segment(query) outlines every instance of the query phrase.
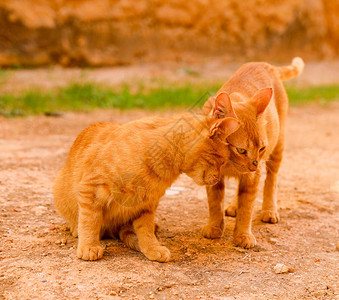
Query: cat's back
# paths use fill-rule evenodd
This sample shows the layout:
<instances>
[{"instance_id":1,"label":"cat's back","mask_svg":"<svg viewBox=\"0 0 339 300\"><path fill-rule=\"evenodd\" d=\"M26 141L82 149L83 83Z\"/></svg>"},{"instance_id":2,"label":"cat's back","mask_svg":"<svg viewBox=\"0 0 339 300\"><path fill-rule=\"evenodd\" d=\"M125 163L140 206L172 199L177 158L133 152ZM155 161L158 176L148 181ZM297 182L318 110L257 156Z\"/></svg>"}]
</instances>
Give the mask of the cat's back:
<instances>
[{"instance_id":1,"label":"cat's back","mask_svg":"<svg viewBox=\"0 0 339 300\"><path fill-rule=\"evenodd\" d=\"M86 169L91 166L100 164L101 165L103 161L112 163L116 165L121 164L128 165L133 164L135 157L139 157L143 155L144 150L149 148L161 136L159 128L161 128L169 122L166 118L152 117L148 117L121 124L113 122L105 122L93 124L83 130L78 136L74 142L70 150L67 161L64 167L67 173L76 174L78 169L82 173Z\"/></svg>"},{"instance_id":2,"label":"cat's back","mask_svg":"<svg viewBox=\"0 0 339 300\"><path fill-rule=\"evenodd\" d=\"M114 122L99 122L101 123L96 123L89 126L82 131L78 136L74 142L71 149L71 153L77 150L81 147L85 147L94 141L99 140L103 138L108 134L112 134L115 130L121 126L121 124Z\"/></svg>"},{"instance_id":3,"label":"cat's back","mask_svg":"<svg viewBox=\"0 0 339 300\"><path fill-rule=\"evenodd\" d=\"M114 122L99 122L101 123L96 123L89 126L82 131L78 136L71 147L66 165L71 163L83 156L84 156L85 152L90 152L94 150L104 144L106 140L110 138L119 127L121 127L121 124Z\"/></svg>"},{"instance_id":4,"label":"cat's back","mask_svg":"<svg viewBox=\"0 0 339 300\"><path fill-rule=\"evenodd\" d=\"M274 86L274 81L278 79L277 74L275 67L265 62L251 62L243 65L236 71L233 75L223 86L219 91L224 91L230 94L235 92L239 92L247 97L251 97L259 90L265 88Z\"/></svg>"}]
</instances>

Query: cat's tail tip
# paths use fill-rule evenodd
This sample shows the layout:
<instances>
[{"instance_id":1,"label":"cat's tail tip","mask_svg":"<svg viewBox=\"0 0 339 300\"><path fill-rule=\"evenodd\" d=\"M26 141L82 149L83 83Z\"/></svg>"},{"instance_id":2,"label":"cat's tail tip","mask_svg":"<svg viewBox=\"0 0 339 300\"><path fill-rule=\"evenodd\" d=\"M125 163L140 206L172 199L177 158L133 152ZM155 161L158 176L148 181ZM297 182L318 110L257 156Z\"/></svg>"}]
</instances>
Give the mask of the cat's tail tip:
<instances>
[{"instance_id":1,"label":"cat's tail tip","mask_svg":"<svg viewBox=\"0 0 339 300\"><path fill-rule=\"evenodd\" d=\"M291 65L282 67L278 67L278 70L280 74L280 79L283 81L299 76L303 71L305 65L303 59L299 57L294 57L296 58L293 58Z\"/></svg>"},{"instance_id":2,"label":"cat's tail tip","mask_svg":"<svg viewBox=\"0 0 339 300\"><path fill-rule=\"evenodd\" d=\"M305 64L302 58L298 57L294 57L292 61L292 65L296 68L297 68L298 73L297 76L301 74L303 71Z\"/></svg>"}]
</instances>

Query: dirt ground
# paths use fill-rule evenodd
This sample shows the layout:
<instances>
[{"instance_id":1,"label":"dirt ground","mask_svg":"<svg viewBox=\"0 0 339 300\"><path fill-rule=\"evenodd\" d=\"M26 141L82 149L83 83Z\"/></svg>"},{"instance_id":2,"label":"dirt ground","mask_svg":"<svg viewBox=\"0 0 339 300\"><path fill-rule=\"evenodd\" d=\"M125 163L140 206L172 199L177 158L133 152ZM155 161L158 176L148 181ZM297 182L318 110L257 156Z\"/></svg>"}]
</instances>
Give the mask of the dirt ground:
<instances>
[{"instance_id":1,"label":"dirt ground","mask_svg":"<svg viewBox=\"0 0 339 300\"><path fill-rule=\"evenodd\" d=\"M23 119L0 119L0 202L1 206L0 233L0 299L113 299L119 297L142 299L196 299L200 298L227 299L339 299L338 252L335 245L339 240L338 232L339 158L339 103L333 103L326 107L314 106L291 108L288 121L286 151L280 174L279 197L281 221L276 225L260 223L259 212L262 195L258 194L253 225L253 231L259 245L250 251L235 247L232 242L233 218L227 217L225 232L221 239L209 240L202 237L201 229L208 219L207 203L204 188L195 185L191 179L183 175L174 183L173 187L161 201L157 214L157 221L161 228L158 234L159 240L171 250L172 260L165 264L149 261L141 254L127 248L118 240L107 239L102 242L106 247L104 257L100 261L88 262L77 259L76 252L77 239L73 238L67 230L64 220L58 215L53 204L52 187L56 173L65 161L69 149L77 134L88 124L99 121L115 121L124 122L147 114L139 111L122 112L114 111L97 111L86 114L67 114L60 118L40 116ZM291 268L292 272L285 274L275 274L274 268L279 262ZM230 181L227 188L226 203L230 200L235 188L235 182Z\"/></svg>"},{"instance_id":2,"label":"dirt ground","mask_svg":"<svg viewBox=\"0 0 339 300\"><path fill-rule=\"evenodd\" d=\"M150 87L158 86L164 83L168 84L173 82L176 85L182 82L188 82L196 84L205 84L208 82L224 82L240 67L241 63L227 63L221 58L206 58L206 60L193 64L186 64L175 62L160 62L151 64L139 64L110 68L85 69L75 68L64 69L56 66L48 68L33 69L5 70L3 75L0 72L0 93L8 93L13 94L33 89L42 89L40 90L53 89L65 86L71 82L76 83L83 83L88 82L102 84L109 86L118 86L125 82L132 87L141 83ZM305 61L306 65L302 76L293 79L286 82L286 84L301 86L339 84L339 60L317 62L315 61ZM275 65L288 65L290 61L283 63L275 63Z\"/></svg>"},{"instance_id":3,"label":"dirt ground","mask_svg":"<svg viewBox=\"0 0 339 300\"><path fill-rule=\"evenodd\" d=\"M184 175L179 178L161 201L157 213L157 221L160 226L158 238L172 252L172 261L164 264L149 261L141 254L127 248L118 240L107 239L102 242L106 247L103 259L95 262L86 262L76 258L76 239L71 236L64 221L55 210L52 193L53 181L58 170L64 163L71 144L83 128L92 123L100 121L113 121L124 122L150 114L142 111L119 112L115 110L78 114L68 113L58 118L44 116L13 119L0 118L0 299L113 299L119 297L142 299L196 299L200 298L227 299L339 299L338 252L335 245L339 240L338 228L339 220L339 103L335 102L326 106L311 105L306 107L291 108L288 121L286 151L280 174L279 190L280 222L274 225L261 223L259 216L262 194L258 193L253 224L253 232L259 245L249 251L234 246L232 240L234 219L227 217L224 236L216 241L202 238L201 229L208 219L207 203L204 188L195 185L191 179ZM31 87L52 88L83 79L90 81L95 80L113 85L132 80L137 76L152 82L154 77L166 77L169 81L187 79L187 72L175 64L165 68L161 66L131 67L88 71L52 69L10 71L1 81L0 92L11 92ZM301 85L338 83L339 73L338 62L323 63L307 63L304 75L293 82ZM201 76L188 79L194 81L219 80L230 75L236 66L223 67L222 63L212 63L192 66L192 70L200 72ZM274 267L280 263L285 264L292 272L285 274L275 274ZM226 205L230 200L235 190L235 182L231 180L227 185Z\"/></svg>"}]
</instances>

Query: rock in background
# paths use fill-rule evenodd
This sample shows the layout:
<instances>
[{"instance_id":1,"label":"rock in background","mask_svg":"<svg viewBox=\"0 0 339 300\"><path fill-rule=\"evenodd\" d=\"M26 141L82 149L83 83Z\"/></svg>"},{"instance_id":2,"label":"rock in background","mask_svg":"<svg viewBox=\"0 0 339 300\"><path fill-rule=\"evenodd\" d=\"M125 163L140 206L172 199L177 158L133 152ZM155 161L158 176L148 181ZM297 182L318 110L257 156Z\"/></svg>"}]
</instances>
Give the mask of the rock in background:
<instances>
[{"instance_id":1,"label":"rock in background","mask_svg":"<svg viewBox=\"0 0 339 300\"><path fill-rule=\"evenodd\" d=\"M0 0L0 66L38 66L56 64L67 66L107 66L161 61L181 61L189 63L215 56L221 56L225 61L262 59L287 60L296 55L302 56L307 60L338 59L339 49L339 2L335 0L287 0L283 1L261 0L240 1L236 0L192 0L188 1L176 0L45 0Z\"/></svg>"}]
</instances>

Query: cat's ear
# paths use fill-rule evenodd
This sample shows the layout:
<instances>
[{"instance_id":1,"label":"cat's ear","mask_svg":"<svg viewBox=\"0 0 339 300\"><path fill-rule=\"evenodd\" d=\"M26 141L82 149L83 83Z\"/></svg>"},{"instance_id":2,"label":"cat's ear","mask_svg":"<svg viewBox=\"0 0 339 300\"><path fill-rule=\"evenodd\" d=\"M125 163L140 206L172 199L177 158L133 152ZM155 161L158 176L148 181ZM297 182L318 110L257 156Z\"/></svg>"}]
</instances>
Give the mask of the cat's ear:
<instances>
[{"instance_id":1,"label":"cat's ear","mask_svg":"<svg viewBox=\"0 0 339 300\"><path fill-rule=\"evenodd\" d=\"M251 101L256 108L257 112L257 116L258 115L264 112L270 102L272 98L273 93L273 89L271 88L265 88L260 90L253 96L252 101Z\"/></svg>"},{"instance_id":2,"label":"cat's ear","mask_svg":"<svg viewBox=\"0 0 339 300\"><path fill-rule=\"evenodd\" d=\"M212 114L213 117L218 119L228 117L236 118L236 116L233 109L229 95L225 92L221 92L215 97L215 101Z\"/></svg>"},{"instance_id":3,"label":"cat's ear","mask_svg":"<svg viewBox=\"0 0 339 300\"><path fill-rule=\"evenodd\" d=\"M232 117L226 117L228 118L219 119L211 126L210 131L210 137L212 137L218 134L220 134L224 136L224 137L228 137L228 136L236 131L240 126L240 121Z\"/></svg>"}]
</instances>

